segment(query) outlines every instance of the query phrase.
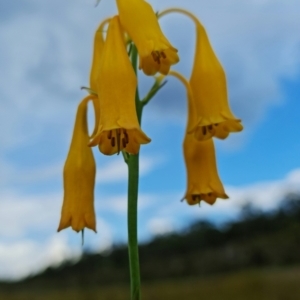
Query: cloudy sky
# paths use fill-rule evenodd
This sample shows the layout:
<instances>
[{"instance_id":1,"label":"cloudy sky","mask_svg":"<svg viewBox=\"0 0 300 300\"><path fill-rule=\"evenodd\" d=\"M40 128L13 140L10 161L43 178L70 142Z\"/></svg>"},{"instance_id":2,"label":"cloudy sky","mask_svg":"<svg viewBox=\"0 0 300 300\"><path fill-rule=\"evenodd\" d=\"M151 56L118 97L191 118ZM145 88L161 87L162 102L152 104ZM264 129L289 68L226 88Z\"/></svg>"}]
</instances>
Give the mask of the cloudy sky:
<instances>
[{"instance_id":1,"label":"cloudy sky","mask_svg":"<svg viewBox=\"0 0 300 300\"><path fill-rule=\"evenodd\" d=\"M86 95L79 87L88 85L92 46L94 32L101 20L116 13L115 0L103 0L96 9L94 0L72 0L58 1L22 0L10 1L0 0L0 212L0 278L19 278L70 257L78 257L82 250L104 250L115 242L126 242L126 196L127 172L121 156L105 157L96 151L97 163L96 207L98 233L86 232L85 244L82 249L80 236L68 229L56 234L62 199L62 169L70 142L77 104ZM216 144L219 174L231 199L220 200L212 207L205 205L190 207L180 201L184 193L186 181L181 147L186 119L186 102L184 88L174 79L170 78L163 90L148 106L143 117L143 129L152 139L151 144L141 147L141 175L139 209L139 235L142 242L152 236L181 228L198 219L208 219L220 224L238 216L240 208L248 201L263 209L273 209L287 193L300 191L300 145L298 120L300 115L300 17L300 3L296 0L226 0L183 0L152 0L151 3L156 11L175 6L188 9L198 16L206 28L212 43L227 73L230 103L235 115L242 119L245 127L244 131ZM179 49L181 62L173 68L188 77L191 71L194 49L194 24L185 17L175 14L164 17L161 21L161 26L173 45ZM141 93L146 93L150 80L141 76Z\"/></svg>"}]
</instances>

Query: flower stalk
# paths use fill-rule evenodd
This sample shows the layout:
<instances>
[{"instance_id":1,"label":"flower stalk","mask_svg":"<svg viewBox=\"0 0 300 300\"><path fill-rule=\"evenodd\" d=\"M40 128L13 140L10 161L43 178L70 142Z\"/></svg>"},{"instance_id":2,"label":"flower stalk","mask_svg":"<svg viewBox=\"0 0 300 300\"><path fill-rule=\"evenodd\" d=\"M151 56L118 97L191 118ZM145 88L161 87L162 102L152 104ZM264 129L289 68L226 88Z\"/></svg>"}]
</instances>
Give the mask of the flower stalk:
<instances>
[{"instance_id":1,"label":"flower stalk","mask_svg":"<svg viewBox=\"0 0 300 300\"><path fill-rule=\"evenodd\" d=\"M128 247L129 259L130 271L131 293L131 300L137 300L141 299L140 284L140 271L139 262L138 241L138 237L137 224L138 220L137 216L138 210L138 192L139 170L139 154L134 155L130 155L127 162L128 168L128 209L127 213L128 221Z\"/></svg>"},{"instance_id":2,"label":"flower stalk","mask_svg":"<svg viewBox=\"0 0 300 300\"><path fill-rule=\"evenodd\" d=\"M127 212L128 234L128 247L129 261L130 271L131 293L131 300L141 300L141 291L139 258L138 241L138 195L139 173L139 153L138 153L134 155L128 155L126 162L128 166L128 208ZM140 124L142 115L143 106L139 98L138 88L136 88L136 93L135 98L137 117ZM132 45L131 52L131 60L134 71L137 72L137 57L138 53L135 45Z\"/></svg>"},{"instance_id":3,"label":"flower stalk","mask_svg":"<svg viewBox=\"0 0 300 300\"><path fill-rule=\"evenodd\" d=\"M139 153L130 155L124 151L122 151L124 159L128 167L128 208L127 212L128 234L128 248L130 272L131 292L131 300L141 300L141 291L140 270L139 261L138 238L138 195L139 173ZM140 127L141 124L143 108L165 84L167 82L162 82L162 78L157 78L149 92L142 101L139 96L138 87L136 89L135 101L137 117ZM135 73L137 74L138 54L136 46L132 43L130 54L131 62Z\"/></svg>"}]
</instances>

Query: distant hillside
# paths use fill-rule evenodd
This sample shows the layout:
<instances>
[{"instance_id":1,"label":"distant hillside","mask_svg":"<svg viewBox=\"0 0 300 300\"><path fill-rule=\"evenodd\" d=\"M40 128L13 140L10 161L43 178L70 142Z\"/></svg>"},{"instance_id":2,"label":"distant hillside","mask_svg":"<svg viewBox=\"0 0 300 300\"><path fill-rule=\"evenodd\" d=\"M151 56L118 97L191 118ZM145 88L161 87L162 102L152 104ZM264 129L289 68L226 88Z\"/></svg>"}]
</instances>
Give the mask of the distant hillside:
<instances>
[{"instance_id":1,"label":"distant hillside","mask_svg":"<svg viewBox=\"0 0 300 300\"><path fill-rule=\"evenodd\" d=\"M282 206L276 211L263 213L248 206L244 208L241 220L227 225L225 228L219 228L207 222L200 221L193 224L187 229L182 232L158 237L146 244L140 246L141 275L143 281L154 281L168 279L194 277L260 267L277 267L300 264L300 197L294 197L284 201ZM104 285L129 283L128 258L126 245L114 248L110 254L106 256L99 254L86 254L76 263L66 262L58 268L49 268L42 273L19 282L11 284L1 283L0 288L52 288L90 287Z\"/></svg>"}]
</instances>

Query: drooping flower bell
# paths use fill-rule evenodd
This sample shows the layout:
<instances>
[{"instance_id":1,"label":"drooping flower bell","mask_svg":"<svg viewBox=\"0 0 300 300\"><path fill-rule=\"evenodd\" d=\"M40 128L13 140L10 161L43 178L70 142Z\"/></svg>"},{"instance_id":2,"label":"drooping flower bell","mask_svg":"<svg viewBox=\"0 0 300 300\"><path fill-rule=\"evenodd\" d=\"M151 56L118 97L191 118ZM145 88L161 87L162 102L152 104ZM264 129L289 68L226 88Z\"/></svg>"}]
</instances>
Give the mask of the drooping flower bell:
<instances>
[{"instance_id":1,"label":"drooping flower bell","mask_svg":"<svg viewBox=\"0 0 300 300\"><path fill-rule=\"evenodd\" d=\"M141 129L137 117L135 105L135 96L137 84L136 76L129 60L124 41L124 35L119 21L119 17L115 16L110 21L99 69L98 82L98 95L100 106L100 117L97 132L89 145L93 146L97 145L102 153L108 155L119 153L122 149L131 154L137 154L141 144L145 144L150 142L150 140Z\"/></svg>"},{"instance_id":2,"label":"drooping flower bell","mask_svg":"<svg viewBox=\"0 0 300 300\"><path fill-rule=\"evenodd\" d=\"M118 8L121 24L136 46L139 54L139 69L142 69L146 75L153 75L159 72L165 75L169 72L170 66L177 63L179 60L177 49L172 46L161 30L156 16L150 4L143 0L116 0Z\"/></svg>"},{"instance_id":3,"label":"drooping flower bell","mask_svg":"<svg viewBox=\"0 0 300 300\"><path fill-rule=\"evenodd\" d=\"M214 136L223 139L227 137L230 132L237 132L242 130L241 120L236 118L231 111L228 102L227 95L226 78L224 70L212 48L205 30L201 23L193 15L193 19L196 25L197 36L196 39L196 48L194 64L190 80L190 84L194 95L198 117L198 127L195 132L196 139L203 140L213 137Z\"/></svg>"},{"instance_id":4,"label":"drooping flower bell","mask_svg":"<svg viewBox=\"0 0 300 300\"><path fill-rule=\"evenodd\" d=\"M58 230L59 231L68 227L71 226L73 230L78 232L82 230L86 227L95 231L96 231L96 224L94 208L94 190L96 169L94 157L91 149L88 145L89 139L87 123L87 102L94 96L87 96L80 104L78 107L72 140L67 158L64 167L63 175L64 183L64 197L61 214L61 218Z\"/></svg>"}]
</instances>

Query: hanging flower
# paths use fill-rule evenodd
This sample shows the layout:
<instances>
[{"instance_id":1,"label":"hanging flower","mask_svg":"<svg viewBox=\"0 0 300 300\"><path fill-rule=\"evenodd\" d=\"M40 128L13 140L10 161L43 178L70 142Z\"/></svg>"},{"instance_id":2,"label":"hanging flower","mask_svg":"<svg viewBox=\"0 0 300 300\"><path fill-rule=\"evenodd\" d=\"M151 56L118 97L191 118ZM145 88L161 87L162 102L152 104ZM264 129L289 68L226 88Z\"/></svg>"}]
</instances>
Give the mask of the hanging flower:
<instances>
[{"instance_id":1,"label":"hanging flower","mask_svg":"<svg viewBox=\"0 0 300 300\"><path fill-rule=\"evenodd\" d=\"M120 24L118 15L110 20L110 22L99 68L98 83L98 95L101 112L97 132L89 145L92 146L98 145L100 150L103 154L110 155L118 153L123 149L130 154L136 154L139 152L140 144L145 144L150 142L150 140L141 129L137 117L135 105L135 96L137 84L137 79L127 54L124 42L124 36Z\"/></svg>"},{"instance_id":2,"label":"hanging flower","mask_svg":"<svg viewBox=\"0 0 300 300\"><path fill-rule=\"evenodd\" d=\"M196 139L203 140L213 137L214 136L223 139L227 137L230 132L237 132L242 130L241 120L236 118L231 111L228 103L226 81L225 73L210 44L208 37L204 28L196 18L195 19L197 33L195 59L190 82L195 100L198 117L198 127L195 132Z\"/></svg>"},{"instance_id":3,"label":"hanging flower","mask_svg":"<svg viewBox=\"0 0 300 300\"><path fill-rule=\"evenodd\" d=\"M217 170L213 140L209 139L204 141L199 141L191 134L186 134L183 145L187 176L187 189L184 197L189 205L193 205L198 203L202 200L210 204L214 204L217 198L227 199L228 197L224 190L222 183L219 178Z\"/></svg>"},{"instance_id":4,"label":"hanging flower","mask_svg":"<svg viewBox=\"0 0 300 300\"><path fill-rule=\"evenodd\" d=\"M95 231L96 231L96 225L94 207L94 193L95 175L96 171L95 162L91 148L87 146L89 140L87 122L87 101L94 96L88 96L82 101L78 107L73 135L68 155L65 164L63 173L64 183L64 197L60 223L58 229L60 231L70 226L74 230L78 232L82 230L86 227Z\"/></svg>"},{"instance_id":5,"label":"hanging flower","mask_svg":"<svg viewBox=\"0 0 300 300\"><path fill-rule=\"evenodd\" d=\"M147 75L153 75L158 72L167 75L171 65L176 64L179 60L177 50L170 43L161 31L157 18L151 6L145 0L116 0L118 8L121 24L132 40L135 44L138 50L140 60L139 67Z\"/></svg>"}]
</instances>

